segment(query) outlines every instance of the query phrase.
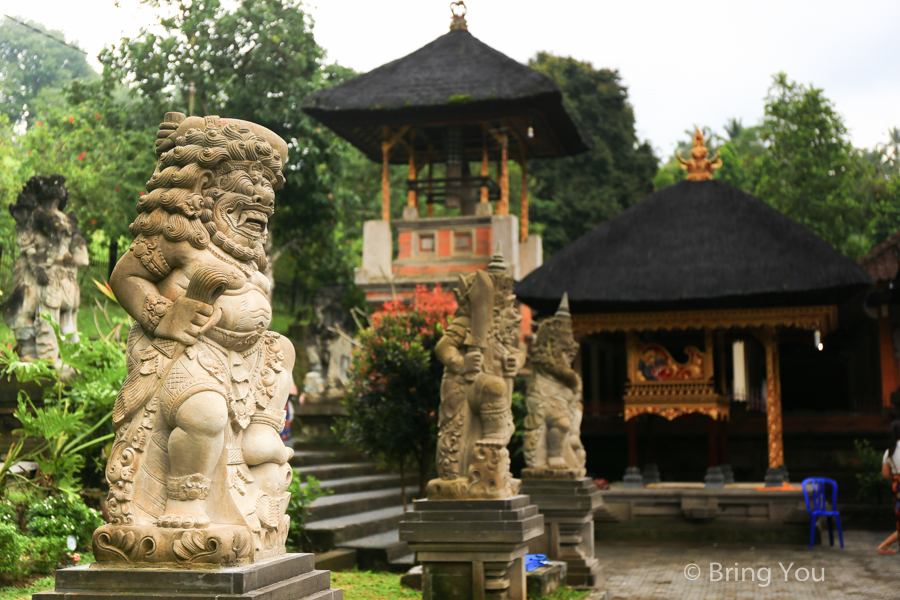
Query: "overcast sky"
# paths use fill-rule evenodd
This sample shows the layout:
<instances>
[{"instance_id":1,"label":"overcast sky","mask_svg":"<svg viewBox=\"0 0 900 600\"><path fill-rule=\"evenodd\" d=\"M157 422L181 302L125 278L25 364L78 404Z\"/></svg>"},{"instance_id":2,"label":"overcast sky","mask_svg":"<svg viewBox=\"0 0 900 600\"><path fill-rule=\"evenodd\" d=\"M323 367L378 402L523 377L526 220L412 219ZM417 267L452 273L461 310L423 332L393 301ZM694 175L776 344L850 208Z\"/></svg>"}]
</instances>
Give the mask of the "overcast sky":
<instances>
[{"instance_id":1,"label":"overcast sky","mask_svg":"<svg viewBox=\"0 0 900 600\"><path fill-rule=\"evenodd\" d=\"M783 70L792 79L822 88L844 117L856 147L871 147L886 140L886 130L900 124L900 2L884 0L757 0L706 2L571 0L467 0L469 32L489 45L523 63L542 50L591 62L595 67L618 69L634 106L638 136L651 142L661 155L667 155L693 124L707 125L720 132L727 119L737 117L749 126L762 117L764 99L773 74ZM446 32L449 24L448 0L313 0L306 3L315 20L316 41L328 51L328 59L363 72L410 53ZM4 14L19 14L64 32L95 56L101 48L151 22L153 15L134 0L99 0L0 0Z\"/></svg>"}]
</instances>

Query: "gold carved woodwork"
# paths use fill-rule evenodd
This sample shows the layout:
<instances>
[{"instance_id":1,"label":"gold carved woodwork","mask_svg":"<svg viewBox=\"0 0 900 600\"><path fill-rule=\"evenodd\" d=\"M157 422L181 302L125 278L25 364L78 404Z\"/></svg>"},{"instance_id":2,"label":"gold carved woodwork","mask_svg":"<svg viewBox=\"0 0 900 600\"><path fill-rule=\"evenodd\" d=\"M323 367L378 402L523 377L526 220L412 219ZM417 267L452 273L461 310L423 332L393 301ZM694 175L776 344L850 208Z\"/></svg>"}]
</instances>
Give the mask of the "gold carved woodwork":
<instances>
[{"instance_id":1,"label":"gold carved woodwork","mask_svg":"<svg viewBox=\"0 0 900 600\"><path fill-rule=\"evenodd\" d=\"M726 309L658 312L575 314L573 318L573 327L576 338L598 333L640 331L662 331L741 328L789 327L807 330L818 330L825 336L837 327L838 317L837 305L764 308L754 309Z\"/></svg>"},{"instance_id":2,"label":"gold carved woodwork","mask_svg":"<svg viewBox=\"0 0 900 600\"><path fill-rule=\"evenodd\" d=\"M729 415L729 403L727 398L717 392L715 388L713 353L713 332L706 329L704 351L690 345L685 349L690 359L685 363L678 363L665 348L658 344L640 342L636 334L630 331L626 337L628 379L623 399L625 407L624 415L626 421L635 416L646 413L659 415L671 420L684 414L697 413L708 415L716 419L727 419ZM652 365L648 364L648 360L659 361Z\"/></svg>"},{"instance_id":3,"label":"gold carved woodwork","mask_svg":"<svg viewBox=\"0 0 900 600\"><path fill-rule=\"evenodd\" d=\"M766 328L758 334L765 347L767 380L766 389L766 409L768 454L769 468L776 468L784 464L783 430L781 396L780 369L780 361L777 332L770 328Z\"/></svg>"}]
</instances>

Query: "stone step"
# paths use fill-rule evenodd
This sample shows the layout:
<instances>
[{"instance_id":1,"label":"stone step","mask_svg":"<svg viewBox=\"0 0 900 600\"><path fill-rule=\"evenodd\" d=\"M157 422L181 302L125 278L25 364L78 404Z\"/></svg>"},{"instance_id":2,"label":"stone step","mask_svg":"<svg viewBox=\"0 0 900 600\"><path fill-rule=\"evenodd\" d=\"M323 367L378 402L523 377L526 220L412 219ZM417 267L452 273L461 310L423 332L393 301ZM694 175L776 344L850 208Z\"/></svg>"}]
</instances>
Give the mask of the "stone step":
<instances>
[{"instance_id":1,"label":"stone step","mask_svg":"<svg viewBox=\"0 0 900 600\"><path fill-rule=\"evenodd\" d=\"M304 466L296 468L295 472L305 481L308 477L312 476L320 481L372 475L378 474L378 469L376 463L347 463L329 464L313 466Z\"/></svg>"},{"instance_id":2,"label":"stone step","mask_svg":"<svg viewBox=\"0 0 900 600\"><path fill-rule=\"evenodd\" d=\"M379 474L356 477L351 477L340 479L332 479L319 481L323 489L331 489L336 494L340 494L371 490L390 488L399 486L401 479L399 474Z\"/></svg>"},{"instance_id":3,"label":"stone step","mask_svg":"<svg viewBox=\"0 0 900 600\"><path fill-rule=\"evenodd\" d=\"M291 462L292 466L299 468L301 467L334 464L360 462L364 462L364 458L358 453L352 450L344 449L312 450L295 448L295 452Z\"/></svg>"},{"instance_id":4,"label":"stone step","mask_svg":"<svg viewBox=\"0 0 900 600\"><path fill-rule=\"evenodd\" d=\"M375 510L381 508L385 508L402 504L402 487L382 489L356 492L341 494L332 494L321 497L316 500L307 508L307 523ZM410 486L406 488L407 502L412 502L414 495L419 491L417 486Z\"/></svg>"},{"instance_id":5,"label":"stone step","mask_svg":"<svg viewBox=\"0 0 900 600\"><path fill-rule=\"evenodd\" d=\"M355 550L357 554L357 565L360 570L387 571L402 573L407 571L414 562L414 554L410 552L407 543L399 540L399 531L395 529L387 532L349 541L341 544L341 547Z\"/></svg>"},{"instance_id":6,"label":"stone step","mask_svg":"<svg viewBox=\"0 0 900 600\"><path fill-rule=\"evenodd\" d=\"M399 523L404 517L403 506L393 506L387 508L312 522L306 525L306 531L314 549L319 550L325 550L337 547L348 541L398 529Z\"/></svg>"},{"instance_id":7,"label":"stone step","mask_svg":"<svg viewBox=\"0 0 900 600\"><path fill-rule=\"evenodd\" d=\"M357 557L356 550L348 548L340 548L315 554L315 564L317 569L335 571L354 570L357 566Z\"/></svg>"}]
</instances>

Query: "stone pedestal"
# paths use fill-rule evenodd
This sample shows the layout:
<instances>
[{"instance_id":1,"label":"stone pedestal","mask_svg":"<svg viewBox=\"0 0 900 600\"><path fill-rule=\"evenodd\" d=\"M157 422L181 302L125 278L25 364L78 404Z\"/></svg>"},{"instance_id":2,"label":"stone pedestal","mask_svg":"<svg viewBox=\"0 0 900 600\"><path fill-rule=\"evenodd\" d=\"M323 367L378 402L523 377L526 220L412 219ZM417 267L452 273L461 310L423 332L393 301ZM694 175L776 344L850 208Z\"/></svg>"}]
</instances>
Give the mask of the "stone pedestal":
<instances>
[{"instance_id":1,"label":"stone pedestal","mask_svg":"<svg viewBox=\"0 0 900 600\"><path fill-rule=\"evenodd\" d=\"M626 469L623 479L623 486L626 488L643 488L644 484L640 468L631 466Z\"/></svg>"},{"instance_id":2,"label":"stone pedestal","mask_svg":"<svg viewBox=\"0 0 900 600\"><path fill-rule=\"evenodd\" d=\"M278 558L242 567L219 569L212 565L206 568L191 566L170 569L145 566L127 567L103 563L57 570L55 590L34 594L35 600L185 600L202 600L252 598L256 600L343 600L342 590L330 589L330 571L314 570L314 554L289 554Z\"/></svg>"},{"instance_id":3,"label":"stone pedestal","mask_svg":"<svg viewBox=\"0 0 900 600\"><path fill-rule=\"evenodd\" d=\"M543 517L527 495L518 495L504 500L421 500L413 503L412 509L400 524L400 540L407 542L423 567L423 600L487 600L491 599L526 600L526 589L524 559L530 541L543 533Z\"/></svg>"},{"instance_id":4,"label":"stone pedestal","mask_svg":"<svg viewBox=\"0 0 900 600\"><path fill-rule=\"evenodd\" d=\"M570 480L523 479L523 492L527 493L538 507L545 520L544 535L532 541L528 552L546 554L550 560L567 562L567 585L577 589L603 588L605 582L602 567L594 555L594 526L593 513L602 503L600 491L589 478Z\"/></svg>"},{"instance_id":5,"label":"stone pedestal","mask_svg":"<svg viewBox=\"0 0 900 600\"><path fill-rule=\"evenodd\" d=\"M710 489L724 489L725 485L725 481L723 472L721 468L717 466L708 468L708 469L704 478L705 488Z\"/></svg>"}]
</instances>

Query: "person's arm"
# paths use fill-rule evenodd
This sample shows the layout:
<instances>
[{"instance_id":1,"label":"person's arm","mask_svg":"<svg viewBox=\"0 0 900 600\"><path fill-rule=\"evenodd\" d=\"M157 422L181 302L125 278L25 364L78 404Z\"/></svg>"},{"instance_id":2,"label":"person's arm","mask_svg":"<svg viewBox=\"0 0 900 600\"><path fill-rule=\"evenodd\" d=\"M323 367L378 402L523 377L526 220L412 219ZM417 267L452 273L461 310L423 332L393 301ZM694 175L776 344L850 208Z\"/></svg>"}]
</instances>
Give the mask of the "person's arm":
<instances>
[{"instance_id":1,"label":"person's arm","mask_svg":"<svg viewBox=\"0 0 900 600\"><path fill-rule=\"evenodd\" d=\"M881 473L883 478L890 480L893 478L893 473L889 451L885 451L882 464L882 469Z\"/></svg>"}]
</instances>

